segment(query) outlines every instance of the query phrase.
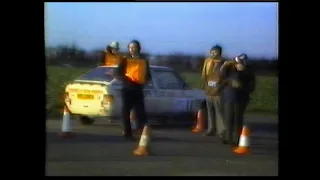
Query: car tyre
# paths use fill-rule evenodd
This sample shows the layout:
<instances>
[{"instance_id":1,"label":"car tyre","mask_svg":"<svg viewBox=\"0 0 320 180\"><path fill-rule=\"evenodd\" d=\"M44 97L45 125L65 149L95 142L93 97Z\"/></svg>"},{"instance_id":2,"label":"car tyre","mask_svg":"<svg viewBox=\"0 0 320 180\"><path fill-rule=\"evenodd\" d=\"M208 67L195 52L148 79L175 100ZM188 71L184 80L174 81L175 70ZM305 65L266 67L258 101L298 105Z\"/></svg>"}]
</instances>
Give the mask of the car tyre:
<instances>
[{"instance_id":1,"label":"car tyre","mask_svg":"<svg viewBox=\"0 0 320 180\"><path fill-rule=\"evenodd\" d=\"M94 119L87 116L79 116L79 120L82 125L92 125L93 124L95 120Z\"/></svg>"}]
</instances>

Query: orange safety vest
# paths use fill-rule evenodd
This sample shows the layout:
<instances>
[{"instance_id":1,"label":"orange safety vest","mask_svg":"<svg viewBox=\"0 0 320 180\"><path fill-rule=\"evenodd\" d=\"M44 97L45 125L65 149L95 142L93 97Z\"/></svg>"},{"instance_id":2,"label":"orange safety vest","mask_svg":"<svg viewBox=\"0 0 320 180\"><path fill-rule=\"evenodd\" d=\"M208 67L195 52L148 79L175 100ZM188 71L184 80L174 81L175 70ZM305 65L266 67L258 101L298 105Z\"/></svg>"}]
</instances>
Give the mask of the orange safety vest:
<instances>
[{"instance_id":1,"label":"orange safety vest","mask_svg":"<svg viewBox=\"0 0 320 180\"><path fill-rule=\"evenodd\" d=\"M118 65L121 59L121 56L118 54L115 55L107 52L103 52L105 53L104 63L105 61L104 65L107 66L111 66Z\"/></svg>"},{"instance_id":2,"label":"orange safety vest","mask_svg":"<svg viewBox=\"0 0 320 180\"><path fill-rule=\"evenodd\" d=\"M147 71L147 64L146 60L142 59L136 59L128 58L127 60L126 73L125 75L133 81L139 84L145 84Z\"/></svg>"}]
</instances>

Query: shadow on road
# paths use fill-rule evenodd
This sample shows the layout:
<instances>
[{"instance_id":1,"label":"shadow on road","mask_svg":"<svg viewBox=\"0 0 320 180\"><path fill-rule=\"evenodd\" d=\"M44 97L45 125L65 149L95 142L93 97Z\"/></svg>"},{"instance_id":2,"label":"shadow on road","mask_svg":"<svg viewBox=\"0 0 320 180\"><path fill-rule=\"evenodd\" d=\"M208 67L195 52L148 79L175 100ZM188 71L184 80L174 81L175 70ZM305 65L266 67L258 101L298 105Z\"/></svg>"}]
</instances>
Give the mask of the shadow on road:
<instances>
[{"instance_id":1,"label":"shadow on road","mask_svg":"<svg viewBox=\"0 0 320 180\"><path fill-rule=\"evenodd\" d=\"M217 138L213 137L202 137L202 134L193 134L191 131L193 125L187 124L169 124L165 126L163 125L152 125L152 130L151 143L158 143L162 146L173 144L183 144L187 146L187 144L192 144L196 146L201 149L202 148L210 146L216 146L220 144L220 142ZM93 124L94 128L107 126L105 133L99 133L91 129L91 133L83 132L75 132L75 137L68 139L64 139L58 136L57 132L47 132L47 143L77 143L75 144L84 143L103 143L110 144L108 143L125 144L133 144L138 143L140 137L136 137L136 141L129 141L124 139L121 134L122 129L118 124L114 124L110 126L105 124ZM278 156L278 141L277 136L273 136L265 135L264 133L270 134L268 133L276 134L278 130L278 123L254 123L252 122L247 124L252 131L251 142L251 148L255 154L268 154L274 156ZM112 129L112 131L108 132L107 129ZM220 145L224 147L226 145Z\"/></svg>"},{"instance_id":2,"label":"shadow on road","mask_svg":"<svg viewBox=\"0 0 320 180\"><path fill-rule=\"evenodd\" d=\"M203 135L194 134L194 136L193 137L191 133L190 134L189 136L184 138L170 137L158 136L152 137L152 142L156 142L175 143L191 143L196 144L211 143L215 144L217 143L221 143L216 139L218 138L212 137L200 137Z\"/></svg>"},{"instance_id":3,"label":"shadow on road","mask_svg":"<svg viewBox=\"0 0 320 180\"><path fill-rule=\"evenodd\" d=\"M262 122L255 123L251 122L246 124L250 129L251 131L262 132L266 132L273 133L278 132L278 124L276 123L260 123ZM194 125L186 124L169 124L167 125L152 125L152 128L155 129L163 130L164 129L168 130L177 129L190 129L190 132L193 126L194 128Z\"/></svg>"},{"instance_id":4,"label":"shadow on road","mask_svg":"<svg viewBox=\"0 0 320 180\"><path fill-rule=\"evenodd\" d=\"M47 132L47 138L46 136L47 143L127 143L129 142L138 143L140 137L136 136L135 135L135 140L127 140L122 137L122 135L102 135L87 133L80 132L76 132L74 137L68 138L63 138L59 136L58 137L58 133L52 132ZM197 143L195 144L204 143L216 143L218 142L213 139L215 138L209 138L205 137L201 138L198 137L202 135L196 135L184 138L180 138L165 136L160 136L155 134L151 136L151 139L152 143L160 142L161 144L162 142L169 143Z\"/></svg>"},{"instance_id":5,"label":"shadow on road","mask_svg":"<svg viewBox=\"0 0 320 180\"><path fill-rule=\"evenodd\" d=\"M273 133L277 133L278 131L278 124L276 123L249 123L247 124L251 131L266 132Z\"/></svg>"},{"instance_id":6,"label":"shadow on road","mask_svg":"<svg viewBox=\"0 0 320 180\"><path fill-rule=\"evenodd\" d=\"M263 155L272 157L276 157L280 156L278 154L278 147L275 145L271 146L273 147L268 146L254 145L250 147L253 155Z\"/></svg>"},{"instance_id":7,"label":"shadow on road","mask_svg":"<svg viewBox=\"0 0 320 180\"><path fill-rule=\"evenodd\" d=\"M70 138L63 138L58 136L58 133L54 132L47 132L47 138L46 136L47 143L87 143L85 142L92 143L99 143L103 142L110 143L127 143L129 140L124 139L119 133L118 137L117 135L104 135L92 134L88 133L76 132L74 137Z\"/></svg>"},{"instance_id":8,"label":"shadow on road","mask_svg":"<svg viewBox=\"0 0 320 180\"><path fill-rule=\"evenodd\" d=\"M265 132L269 132L271 133L278 132L278 125L277 121L271 120L269 122L265 122L256 120L255 119L253 123L253 120L247 120L249 121L245 121L245 125L250 126L248 127L252 130L250 131ZM191 132L191 129L195 126L195 122L190 121L186 122L169 121L168 124L165 125L157 123L157 121L148 121L151 125L152 129L159 130L171 130L178 129L180 130L185 129L189 129ZM115 121L111 123L96 123L90 126L99 127L117 127L121 128L121 122L119 121Z\"/></svg>"}]
</instances>

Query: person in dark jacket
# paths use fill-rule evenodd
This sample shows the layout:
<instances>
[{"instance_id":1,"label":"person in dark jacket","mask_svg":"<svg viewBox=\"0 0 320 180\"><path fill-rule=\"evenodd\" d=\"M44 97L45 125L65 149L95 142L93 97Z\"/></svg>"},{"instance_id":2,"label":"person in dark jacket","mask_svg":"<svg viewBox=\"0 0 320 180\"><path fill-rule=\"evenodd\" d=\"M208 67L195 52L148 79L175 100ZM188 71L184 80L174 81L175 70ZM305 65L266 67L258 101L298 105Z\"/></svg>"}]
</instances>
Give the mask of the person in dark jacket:
<instances>
[{"instance_id":1,"label":"person in dark jacket","mask_svg":"<svg viewBox=\"0 0 320 180\"><path fill-rule=\"evenodd\" d=\"M148 60L142 57L140 53L141 49L140 43L136 40L134 40L129 43L128 47L129 51L129 56L121 61L118 66L116 73L117 78L123 81L123 85L121 90L122 100L122 116L124 131L124 137L131 139L133 138L131 126L130 121L130 110L134 109L137 119L137 129L142 133L143 128L147 123L147 119L145 109L144 100L144 96L143 92L144 84L140 84L133 81L128 77L126 75L126 67L128 58L141 60L146 61L146 78L145 82L148 82L150 78L150 73Z\"/></svg>"},{"instance_id":2,"label":"person in dark jacket","mask_svg":"<svg viewBox=\"0 0 320 180\"><path fill-rule=\"evenodd\" d=\"M236 57L232 62L225 63L221 68L221 72L223 80L218 90L223 91L222 95L222 99L224 107L224 111L223 116L227 123L227 137L226 139L230 145L234 146L238 143L242 127L243 127L244 113L246 107L248 103L250 98L250 94L254 89L255 79L253 74L251 70L246 67L246 59L247 59L245 54L240 54L242 55Z\"/></svg>"},{"instance_id":3,"label":"person in dark jacket","mask_svg":"<svg viewBox=\"0 0 320 180\"><path fill-rule=\"evenodd\" d=\"M247 62L248 57L247 56L246 54L241 54L235 58L235 61L239 63L243 63L244 67L244 69L242 73L243 79L244 83L245 82L244 86L243 97L242 96L243 101L241 101L241 111L245 112L246 109L250 101L250 96L253 92L255 89L256 80L253 69Z\"/></svg>"},{"instance_id":4,"label":"person in dark jacket","mask_svg":"<svg viewBox=\"0 0 320 180\"><path fill-rule=\"evenodd\" d=\"M121 57L119 54L119 42L115 41L114 41L110 43L105 49L102 56L101 57L99 63L99 65L103 66L105 65L109 65L107 61L108 60L107 56L111 56L115 57L112 59L117 59L117 61L120 61Z\"/></svg>"}]
</instances>

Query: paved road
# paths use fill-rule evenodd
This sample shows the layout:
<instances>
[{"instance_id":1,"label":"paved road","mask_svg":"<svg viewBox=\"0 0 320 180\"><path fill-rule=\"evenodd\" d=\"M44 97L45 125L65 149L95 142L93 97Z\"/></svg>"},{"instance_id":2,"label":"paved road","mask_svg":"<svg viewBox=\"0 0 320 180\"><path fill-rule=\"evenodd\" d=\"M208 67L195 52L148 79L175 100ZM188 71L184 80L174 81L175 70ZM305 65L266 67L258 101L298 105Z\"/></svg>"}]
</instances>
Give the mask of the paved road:
<instances>
[{"instance_id":1,"label":"paved road","mask_svg":"<svg viewBox=\"0 0 320 180\"><path fill-rule=\"evenodd\" d=\"M47 120L47 153L46 174L50 176L55 175L102 176L114 175L131 176L137 175L150 176L247 176L256 175L269 176L278 175L278 144L277 121L275 117L267 117L251 116L246 118L246 123L250 126L252 131L251 141L252 155L240 156L232 154L230 147L220 144L214 137L202 137L201 134L192 134L189 127L154 127L152 133L152 138L150 146L153 155L148 157L135 157L131 155L136 146L136 142L127 142L122 139L120 135L121 130L120 126L110 125L103 121L99 121L90 126L84 126L74 123L74 130L76 137L69 139L61 139L56 135L60 131L61 121L53 120Z\"/></svg>"}]
</instances>

